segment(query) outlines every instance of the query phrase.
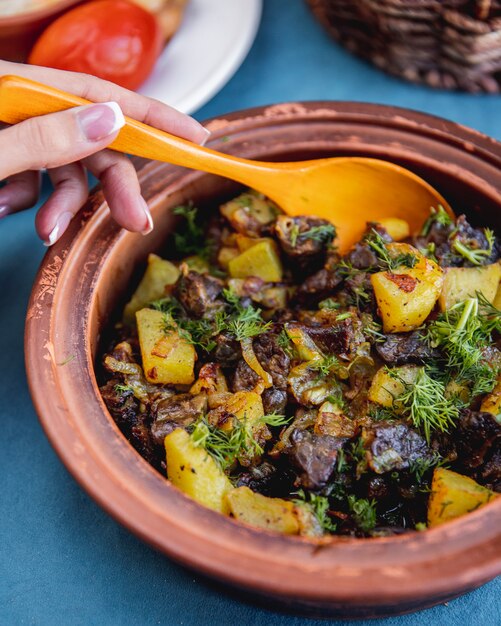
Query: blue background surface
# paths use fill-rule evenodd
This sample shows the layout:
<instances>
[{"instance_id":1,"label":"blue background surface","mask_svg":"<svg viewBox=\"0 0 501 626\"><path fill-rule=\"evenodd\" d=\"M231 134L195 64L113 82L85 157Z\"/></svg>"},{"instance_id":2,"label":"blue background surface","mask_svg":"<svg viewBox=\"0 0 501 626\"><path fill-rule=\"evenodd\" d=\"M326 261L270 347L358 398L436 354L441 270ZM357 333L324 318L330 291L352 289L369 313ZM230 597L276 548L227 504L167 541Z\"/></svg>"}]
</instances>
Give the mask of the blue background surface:
<instances>
[{"instance_id":1,"label":"blue background surface","mask_svg":"<svg viewBox=\"0 0 501 626\"><path fill-rule=\"evenodd\" d=\"M23 331L25 310L35 272L45 251L33 230L34 210L0 221L0 456L2 472L0 491L0 624L84 625L93 624L121 626L159 624L194 626L209 624L251 626L295 626L322 623L257 608L225 593L150 549L109 518L73 481L50 447L38 423L26 386L23 358ZM396 104L440 115L476 128L501 140L501 97L452 94L410 85L386 76L348 54L331 42L300 0L265 0L263 21L252 51L236 75L214 99L195 115L200 119L242 108L279 101L318 99L355 100ZM497 579L480 589L448 604L409 616L381 621L386 626L501 624L501 579Z\"/></svg>"}]
</instances>

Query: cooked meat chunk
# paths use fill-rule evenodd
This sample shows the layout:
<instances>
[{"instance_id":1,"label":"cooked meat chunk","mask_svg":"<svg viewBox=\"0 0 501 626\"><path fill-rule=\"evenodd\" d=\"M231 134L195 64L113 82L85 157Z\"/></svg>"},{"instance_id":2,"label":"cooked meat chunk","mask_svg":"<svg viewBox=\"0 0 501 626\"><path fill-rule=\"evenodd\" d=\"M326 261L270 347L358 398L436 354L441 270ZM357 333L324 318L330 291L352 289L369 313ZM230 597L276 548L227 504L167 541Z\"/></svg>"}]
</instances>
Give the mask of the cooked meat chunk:
<instances>
[{"instance_id":1,"label":"cooked meat chunk","mask_svg":"<svg viewBox=\"0 0 501 626\"><path fill-rule=\"evenodd\" d=\"M176 428L183 428L193 423L207 411L207 398L205 394L200 394L194 395L187 393L185 394L179 394L167 399L161 400L152 406L152 413L154 420L152 424L151 430L154 441L159 445L162 445L166 435L173 431Z\"/></svg>"},{"instance_id":2,"label":"cooked meat chunk","mask_svg":"<svg viewBox=\"0 0 501 626\"><path fill-rule=\"evenodd\" d=\"M221 310L224 304L219 298L224 284L217 278L190 270L181 275L175 287L174 294L178 299L188 314L199 319L203 317L212 318L217 311Z\"/></svg>"},{"instance_id":3,"label":"cooked meat chunk","mask_svg":"<svg viewBox=\"0 0 501 626\"><path fill-rule=\"evenodd\" d=\"M352 250L349 253L346 258L347 263L356 269L361 269L363 270L377 267L379 263L378 257L374 251L365 240L373 231L376 231L382 238L385 242L391 242L392 240L385 229L377 223L369 222L365 233L360 242L356 243Z\"/></svg>"},{"instance_id":4,"label":"cooked meat chunk","mask_svg":"<svg viewBox=\"0 0 501 626\"><path fill-rule=\"evenodd\" d=\"M501 492L501 444L497 442L492 455L483 465L480 469L477 475L478 481L487 487L497 492Z\"/></svg>"},{"instance_id":5,"label":"cooked meat chunk","mask_svg":"<svg viewBox=\"0 0 501 626\"><path fill-rule=\"evenodd\" d=\"M311 338L323 353L328 354L335 354L344 358L348 359L354 356L359 345L364 341L364 337L361 331L361 323L357 316L352 316L339 321L334 321L328 325L319 327L311 326L304 326L304 330Z\"/></svg>"},{"instance_id":6,"label":"cooked meat chunk","mask_svg":"<svg viewBox=\"0 0 501 626\"><path fill-rule=\"evenodd\" d=\"M290 358L278 344L278 335L274 333L269 332L260 335L254 339L253 344L254 353L262 366L272 377L274 386L279 389L284 390L287 388L287 379L290 369Z\"/></svg>"},{"instance_id":7,"label":"cooked meat chunk","mask_svg":"<svg viewBox=\"0 0 501 626\"><path fill-rule=\"evenodd\" d=\"M289 453L293 462L301 472L300 479L302 486L308 489L319 489L325 486L332 474L336 465L338 452L346 441L346 439L334 437L327 435L315 435L308 431L295 430L291 436L292 447Z\"/></svg>"},{"instance_id":8,"label":"cooked meat chunk","mask_svg":"<svg viewBox=\"0 0 501 626\"><path fill-rule=\"evenodd\" d=\"M342 278L336 273L325 268L308 277L299 285L295 295L296 299L299 303L306 303L312 305L332 295L336 288L342 282Z\"/></svg>"},{"instance_id":9,"label":"cooked meat chunk","mask_svg":"<svg viewBox=\"0 0 501 626\"><path fill-rule=\"evenodd\" d=\"M444 224L434 222L425 236L416 238L416 245L421 248L432 244L434 251L434 255L441 266L466 267L470 267L474 265L456 249L454 243L459 243L472 250L489 250L489 244L483 228L474 228L468 222L465 216L461 215L457 219L456 224ZM493 263L500 257L500 241L496 238L493 245L491 255L482 258L482 265Z\"/></svg>"},{"instance_id":10,"label":"cooked meat chunk","mask_svg":"<svg viewBox=\"0 0 501 626\"><path fill-rule=\"evenodd\" d=\"M473 470L480 467L490 455L496 446L501 445L501 426L497 421L494 415L490 413L472 411L468 409L463 409L461 413L459 424L454 434L454 439L458 456L461 460L461 464L468 470Z\"/></svg>"},{"instance_id":11,"label":"cooked meat chunk","mask_svg":"<svg viewBox=\"0 0 501 626\"><path fill-rule=\"evenodd\" d=\"M372 470L379 474L395 470L400 470L409 468L411 464L419 459L429 458L431 453L424 438L407 424L402 422L393 424L378 424L367 431L364 436L368 463Z\"/></svg>"},{"instance_id":12,"label":"cooked meat chunk","mask_svg":"<svg viewBox=\"0 0 501 626\"><path fill-rule=\"evenodd\" d=\"M415 331L410 333L398 333L387 335L385 341L381 343L376 343L375 347L379 355L384 362L390 365L419 364L423 364L431 358L439 356L438 351L430 347L420 332Z\"/></svg>"},{"instance_id":13,"label":"cooked meat chunk","mask_svg":"<svg viewBox=\"0 0 501 626\"><path fill-rule=\"evenodd\" d=\"M238 363L234 372L232 384L232 392L243 391L252 391L258 383L260 379L259 375L252 370L246 362L242 358Z\"/></svg>"},{"instance_id":14,"label":"cooked meat chunk","mask_svg":"<svg viewBox=\"0 0 501 626\"><path fill-rule=\"evenodd\" d=\"M307 216L302 216L292 217L285 215L281 215L277 217L275 225L275 232L282 250L290 257L314 256L325 251L326 247L331 243L335 235L335 230L331 223L324 219Z\"/></svg>"},{"instance_id":15,"label":"cooked meat chunk","mask_svg":"<svg viewBox=\"0 0 501 626\"><path fill-rule=\"evenodd\" d=\"M287 393L285 390L272 387L268 389L265 389L262 395L263 406L265 414L273 414L271 413L284 414L287 403Z\"/></svg>"},{"instance_id":16,"label":"cooked meat chunk","mask_svg":"<svg viewBox=\"0 0 501 626\"><path fill-rule=\"evenodd\" d=\"M219 363L223 367L232 367L241 357L241 348L240 343L229 334L224 332L217 335L215 339L216 346L212 354L215 361Z\"/></svg>"},{"instance_id":17,"label":"cooked meat chunk","mask_svg":"<svg viewBox=\"0 0 501 626\"><path fill-rule=\"evenodd\" d=\"M103 398L113 418L122 432L129 440L137 451L149 462L160 471L163 456L157 449L150 431L150 418L147 412L141 412L139 402L134 396L131 390L121 383L120 379L113 378L100 388Z\"/></svg>"}]
</instances>

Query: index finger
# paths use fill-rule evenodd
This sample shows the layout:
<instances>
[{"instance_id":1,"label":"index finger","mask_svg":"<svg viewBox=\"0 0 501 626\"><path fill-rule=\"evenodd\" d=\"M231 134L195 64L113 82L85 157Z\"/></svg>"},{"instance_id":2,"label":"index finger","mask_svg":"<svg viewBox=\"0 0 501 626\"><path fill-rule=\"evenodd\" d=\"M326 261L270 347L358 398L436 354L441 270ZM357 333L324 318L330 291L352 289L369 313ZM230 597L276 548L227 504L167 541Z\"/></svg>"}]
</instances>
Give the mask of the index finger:
<instances>
[{"instance_id":1,"label":"index finger","mask_svg":"<svg viewBox=\"0 0 501 626\"><path fill-rule=\"evenodd\" d=\"M191 117L180 112L175 109L156 100L142 96L119 86L111 82L100 79L90 75L37 66L12 63L0 60L0 75L14 74L37 81L68 92L94 102L117 102L127 116L196 143L205 143L210 133L201 124Z\"/></svg>"}]
</instances>

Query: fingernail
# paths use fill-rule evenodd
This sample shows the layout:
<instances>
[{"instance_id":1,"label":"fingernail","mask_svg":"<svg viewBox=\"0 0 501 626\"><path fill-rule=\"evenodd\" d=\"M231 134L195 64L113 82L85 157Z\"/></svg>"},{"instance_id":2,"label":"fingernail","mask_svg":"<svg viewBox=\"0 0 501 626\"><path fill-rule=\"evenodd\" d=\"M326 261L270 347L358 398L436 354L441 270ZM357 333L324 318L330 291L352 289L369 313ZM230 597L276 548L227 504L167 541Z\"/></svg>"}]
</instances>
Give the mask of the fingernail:
<instances>
[{"instance_id":1,"label":"fingernail","mask_svg":"<svg viewBox=\"0 0 501 626\"><path fill-rule=\"evenodd\" d=\"M204 146L207 142L209 139L211 135L211 131L205 128L203 128L205 135L202 139L199 144L200 146Z\"/></svg>"},{"instance_id":2,"label":"fingernail","mask_svg":"<svg viewBox=\"0 0 501 626\"><path fill-rule=\"evenodd\" d=\"M11 208L7 205L0 205L0 219L6 216L11 212Z\"/></svg>"},{"instance_id":3,"label":"fingernail","mask_svg":"<svg viewBox=\"0 0 501 626\"><path fill-rule=\"evenodd\" d=\"M70 222L73 218L73 214L69 212L65 212L58 216L56 223L54 227L50 233L48 239L42 243L48 247L53 245L60 238L67 228Z\"/></svg>"},{"instance_id":4,"label":"fingernail","mask_svg":"<svg viewBox=\"0 0 501 626\"><path fill-rule=\"evenodd\" d=\"M85 138L89 141L98 141L114 133L125 125L125 119L119 105L115 102L102 103L82 106L75 109L77 121Z\"/></svg>"},{"instance_id":5,"label":"fingernail","mask_svg":"<svg viewBox=\"0 0 501 626\"><path fill-rule=\"evenodd\" d=\"M145 200L141 196L141 201L143 210L146 218L146 224L144 228L141 232L144 236L148 234L152 231L154 226L151 214L148 206Z\"/></svg>"}]
</instances>

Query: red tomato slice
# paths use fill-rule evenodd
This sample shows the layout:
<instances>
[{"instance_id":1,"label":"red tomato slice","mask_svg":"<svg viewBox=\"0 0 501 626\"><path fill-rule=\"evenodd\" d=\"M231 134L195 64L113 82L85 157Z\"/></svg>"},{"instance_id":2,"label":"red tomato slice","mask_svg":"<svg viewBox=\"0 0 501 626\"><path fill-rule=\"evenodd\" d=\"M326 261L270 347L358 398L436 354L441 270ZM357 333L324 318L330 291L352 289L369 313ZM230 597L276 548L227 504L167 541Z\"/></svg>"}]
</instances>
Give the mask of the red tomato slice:
<instances>
[{"instance_id":1,"label":"red tomato slice","mask_svg":"<svg viewBox=\"0 0 501 626\"><path fill-rule=\"evenodd\" d=\"M94 0L71 10L53 22L42 34L36 43L29 57L28 63L60 69L87 73L116 83L129 89L136 89L144 82L151 72L162 47L163 39L156 17L141 7L126 0Z\"/></svg>"}]
</instances>

